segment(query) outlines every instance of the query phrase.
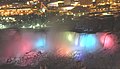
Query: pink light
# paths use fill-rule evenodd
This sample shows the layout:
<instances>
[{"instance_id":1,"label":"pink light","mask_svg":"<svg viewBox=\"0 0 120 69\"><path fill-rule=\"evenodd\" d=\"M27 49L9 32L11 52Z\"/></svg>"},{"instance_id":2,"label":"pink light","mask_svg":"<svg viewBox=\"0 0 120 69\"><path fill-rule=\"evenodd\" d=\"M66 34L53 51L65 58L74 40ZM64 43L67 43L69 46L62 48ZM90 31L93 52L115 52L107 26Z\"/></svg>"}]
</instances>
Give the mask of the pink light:
<instances>
[{"instance_id":1,"label":"pink light","mask_svg":"<svg viewBox=\"0 0 120 69\"><path fill-rule=\"evenodd\" d=\"M101 43L103 44L103 48L108 49L109 49L113 48L115 43L114 38L115 37L111 34L109 34L105 33L107 34L102 35L100 39Z\"/></svg>"},{"instance_id":2,"label":"pink light","mask_svg":"<svg viewBox=\"0 0 120 69\"><path fill-rule=\"evenodd\" d=\"M26 53L27 52L29 52L32 48L32 42L30 40L24 39L23 39L21 43L21 48L20 46L21 50L20 51L19 50L20 54L22 54L22 55Z\"/></svg>"}]
</instances>

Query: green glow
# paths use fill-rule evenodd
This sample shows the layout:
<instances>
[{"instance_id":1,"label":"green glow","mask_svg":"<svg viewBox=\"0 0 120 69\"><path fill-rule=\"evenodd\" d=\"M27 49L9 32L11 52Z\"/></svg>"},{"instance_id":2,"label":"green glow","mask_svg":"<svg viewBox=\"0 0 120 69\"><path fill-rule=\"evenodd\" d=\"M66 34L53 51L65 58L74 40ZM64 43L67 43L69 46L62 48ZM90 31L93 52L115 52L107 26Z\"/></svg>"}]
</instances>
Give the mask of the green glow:
<instances>
[{"instance_id":1,"label":"green glow","mask_svg":"<svg viewBox=\"0 0 120 69\"><path fill-rule=\"evenodd\" d=\"M72 34L68 34L68 37L67 37L70 42L71 40L72 42L73 38Z\"/></svg>"},{"instance_id":2,"label":"green glow","mask_svg":"<svg viewBox=\"0 0 120 69\"><path fill-rule=\"evenodd\" d=\"M68 41L70 42L74 41L74 33L69 32L65 32L65 36Z\"/></svg>"}]
</instances>

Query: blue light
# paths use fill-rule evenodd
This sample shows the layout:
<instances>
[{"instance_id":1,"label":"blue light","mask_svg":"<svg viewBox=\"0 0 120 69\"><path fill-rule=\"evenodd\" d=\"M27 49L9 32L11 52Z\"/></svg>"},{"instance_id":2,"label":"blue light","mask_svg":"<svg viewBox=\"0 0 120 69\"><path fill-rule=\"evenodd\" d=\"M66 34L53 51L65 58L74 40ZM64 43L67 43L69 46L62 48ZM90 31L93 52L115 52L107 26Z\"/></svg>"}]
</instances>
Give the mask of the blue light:
<instances>
[{"instance_id":1,"label":"blue light","mask_svg":"<svg viewBox=\"0 0 120 69\"><path fill-rule=\"evenodd\" d=\"M35 46L38 48L43 48L44 47L46 42L45 38L41 38L36 42Z\"/></svg>"},{"instance_id":2,"label":"blue light","mask_svg":"<svg viewBox=\"0 0 120 69\"><path fill-rule=\"evenodd\" d=\"M83 60L83 53L78 51L78 53L77 51L74 55L74 59L77 61Z\"/></svg>"},{"instance_id":3,"label":"blue light","mask_svg":"<svg viewBox=\"0 0 120 69\"><path fill-rule=\"evenodd\" d=\"M80 47L85 47L86 45L87 38L86 34L81 34L80 37L80 41L79 39L80 43Z\"/></svg>"},{"instance_id":4,"label":"blue light","mask_svg":"<svg viewBox=\"0 0 120 69\"><path fill-rule=\"evenodd\" d=\"M89 52L91 52L95 51L95 49L97 45L96 42L97 44L97 40L96 35L92 34L82 34L80 35L80 39L79 43L80 41L79 45L80 47Z\"/></svg>"}]
</instances>

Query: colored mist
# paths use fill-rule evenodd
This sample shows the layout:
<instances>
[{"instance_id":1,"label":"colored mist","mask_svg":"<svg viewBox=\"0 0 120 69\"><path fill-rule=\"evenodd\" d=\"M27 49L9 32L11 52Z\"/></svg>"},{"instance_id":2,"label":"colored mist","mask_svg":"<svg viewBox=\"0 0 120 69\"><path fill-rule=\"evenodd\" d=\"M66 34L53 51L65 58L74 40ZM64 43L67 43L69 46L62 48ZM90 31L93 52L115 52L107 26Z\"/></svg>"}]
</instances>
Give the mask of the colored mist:
<instances>
[{"instance_id":1,"label":"colored mist","mask_svg":"<svg viewBox=\"0 0 120 69\"><path fill-rule=\"evenodd\" d=\"M95 51L98 43L98 41L95 34L81 34L79 40L80 38L79 43L80 48L82 48L86 51L88 52L92 52Z\"/></svg>"},{"instance_id":2,"label":"colored mist","mask_svg":"<svg viewBox=\"0 0 120 69\"><path fill-rule=\"evenodd\" d=\"M108 33L104 33L100 38L101 43L103 44L103 48L106 49L110 49L114 48L115 44L115 36L112 34Z\"/></svg>"},{"instance_id":3,"label":"colored mist","mask_svg":"<svg viewBox=\"0 0 120 69\"><path fill-rule=\"evenodd\" d=\"M22 34L21 35L17 35L17 37L21 37L16 39L19 40L10 44L12 45L8 45L10 46L5 48L5 54L11 56L15 56L20 57L20 56L25 54L25 53L33 50L40 51L48 51L53 52L53 53L58 55L59 56L64 56L69 57L67 56L73 57L77 60L78 58L78 60L82 59L85 54L89 53L93 53L101 51L101 49L110 49L112 50L113 46L115 49L115 35L111 34L102 33L92 34L81 33L69 32L60 32L52 33L48 34L50 33L45 34L44 32L37 33L31 32L22 32ZM10 47L11 46L11 49Z\"/></svg>"}]
</instances>

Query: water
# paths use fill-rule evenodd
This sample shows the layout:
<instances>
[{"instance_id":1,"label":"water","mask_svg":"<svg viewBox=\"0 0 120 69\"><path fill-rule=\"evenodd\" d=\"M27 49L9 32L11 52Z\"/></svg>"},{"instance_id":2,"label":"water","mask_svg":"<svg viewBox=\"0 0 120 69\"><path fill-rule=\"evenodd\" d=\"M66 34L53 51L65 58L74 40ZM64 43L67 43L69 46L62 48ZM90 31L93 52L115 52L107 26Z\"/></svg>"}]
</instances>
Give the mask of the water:
<instances>
[{"instance_id":1,"label":"water","mask_svg":"<svg viewBox=\"0 0 120 69\"><path fill-rule=\"evenodd\" d=\"M42 62L41 61L45 62L49 65L52 65L52 63L56 63L60 65L62 68L61 64L67 62L62 59L66 59L64 60L70 59L70 60L67 61L70 62L67 67L72 67L74 64L74 62L79 61L80 61L84 62L86 67L93 69L94 68L101 68L110 69L106 67L112 67L119 66L119 62L118 60L120 56L119 57L119 53L114 53L119 49L118 46L119 48L117 41L118 43L117 37L115 34L107 32L93 33L79 33L67 31L38 31L40 32L33 30L35 31L26 30L22 30L11 29L7 30L4 30L0 31L0 65L6 63L6 60L8 64L15 63L15 65L22 66L26 66L30 67L27 65L33 66L37 65ZM76 61L71 62L71 58ZM60 58L63 57L65 58ZM10 59L9 61L7 60ZM114 65L116 66L111 66ZM47 56L49 57L46 57ZM64 61L61 61L62 60ZM55 64L54 65L55 67Z\"/></svg>"},{"instance_id":2,"label":"water","mask_svg":"<svg viewBox=\"0 0 120 69\"><path fill-rule=\"evenodd\" d=\"M93 34L81 33L71 32L67 31L47 32L41 32L21 31L17 31L13 29L14 30L2 31L2 33L0 38L1 46L0 44L1 50L1 55L7 57L12 57L14 56L19 57L23 55L27 52L34 50L44 52L54 52L54 54L56 54L60 56L67 56L71 57L76 51L81 54L85 54L92 53L100 52L105 49L105 50L113 52L116 48L117 44L116 36L113 34L112 34L105 32Z\"/></svg>"}]
</instances>

